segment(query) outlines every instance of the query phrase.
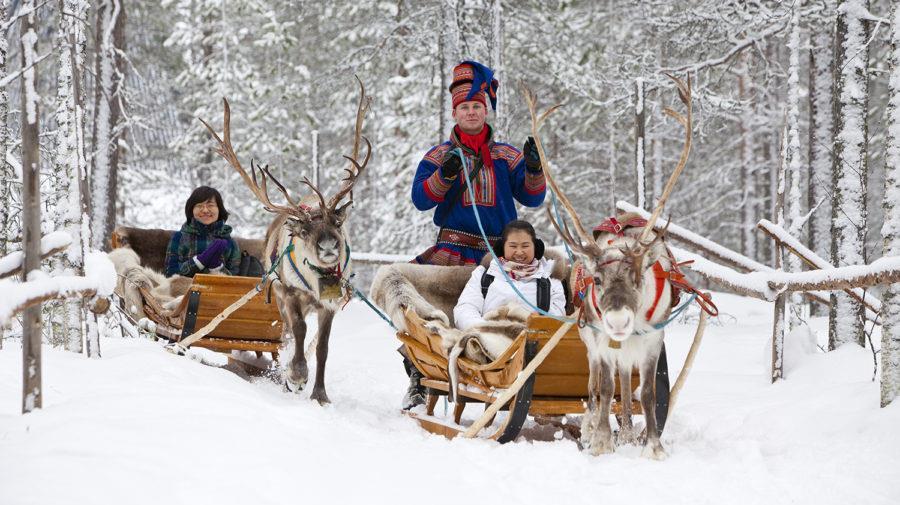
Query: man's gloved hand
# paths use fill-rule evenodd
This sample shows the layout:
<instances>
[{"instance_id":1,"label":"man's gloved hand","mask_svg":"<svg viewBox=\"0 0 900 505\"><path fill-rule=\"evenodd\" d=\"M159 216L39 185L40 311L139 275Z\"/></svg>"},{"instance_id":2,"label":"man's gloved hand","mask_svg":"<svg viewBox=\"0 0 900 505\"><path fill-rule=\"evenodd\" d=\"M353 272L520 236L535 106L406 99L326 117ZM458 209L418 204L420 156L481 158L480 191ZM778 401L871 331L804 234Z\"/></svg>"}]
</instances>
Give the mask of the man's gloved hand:
<instances>
[{"instance_id":1,"label":"man's gloved hand","mask_svg":"<svg viewBox=\"0 0 900 505\"><path fill-rule=\"evenodd\" d=\"M196 260L208 269L213 269L222 265L223 254L228 245L228 240L220 238L215 240L201 253L196 256Z\"/></svg>"},{"instance_id":2,"label":"man's gloved hand","mask_svg":"<svg viewBox=\"0 0 900 505\"><path fill-rule=\"evenodd\" d=\"M456 151L448 151L443 158L441 168L441 175L446 179L453 179L459 174L462 168L462 161Z\"/></svg>"},{"instance_id":3,"label":"man's gloved hand","mask_svg":"<svg viewBox=\"0 0 900 505\"><path fill-rule=\"evenodd\" d=\"M526 141L523 148L523 154L527 171L534 173L542 171L542 168L539 154L533 137L529 136Z\"/></svg>"}]
</instances>

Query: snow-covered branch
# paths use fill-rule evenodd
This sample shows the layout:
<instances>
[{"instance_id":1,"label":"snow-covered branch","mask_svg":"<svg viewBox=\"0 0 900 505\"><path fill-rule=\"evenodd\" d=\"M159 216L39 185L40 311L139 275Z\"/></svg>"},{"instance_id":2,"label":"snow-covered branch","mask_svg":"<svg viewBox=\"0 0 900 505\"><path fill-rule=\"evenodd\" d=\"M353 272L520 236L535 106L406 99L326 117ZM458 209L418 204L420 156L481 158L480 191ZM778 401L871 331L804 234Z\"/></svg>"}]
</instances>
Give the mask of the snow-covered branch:
<instances>
[{"instance_id":1,"label":"snow-covered branch","mask_svg":"<svg viewBox=\"0 0 900 505\"><path fill-rule=\"evenodd\" d=\"M39 63L54 53L51 51L40 56L36 58L34 62L25 67L20 69L13 73L8 75L2 79L0 79L0 88L3 88L13 82L25 73Z\"/></svg>"},{"instance_id":2,"label":"snow-covered branch","mask_svg":"<svg viewBox=\"0 0 900 505\"><path fill-rule=\"evenodd\" d=\"M25 309L51 299L59 299L75 297L107 297L112 294L116 283L116 273L113 265L106 255L100 252L92 252L85 259L85 276L65 276L49 277L44 274L37 275L39 278L25 282L19 282L15 280L0 280L0 292L5 293L0 299L0 327L6 326L15 315Z\"/></svg>"},{"instance_id":3,"label":"snow-covered branch","mask_svg":"<svg viewBox=\"0 0 900 505\"><path fill-rule=\"evenodd\" d=\"M42 260L66 250L72 244L72 237L67 233L63 231L55 231L41 238L41 258ZM24 255L22 251L16 251L0 258L0 279L2 279L18 273L22 266Z\"/></svg>"},{"instance_id":4,"label":"snow-covered branch","mask_svg":"<svg viewBox=\"0 0 900 505\"><path fill-rule=\"evenodd\" d=\"M765 39L784 30L788 25L788 23L773 25L759 33L744 39L735 44L724 54L717 58L713 58L700 62L674 67L669 67L661 69L662 72L674 73L679 72L686 72L690 73L724 64L740 53L745 49L752 46Z\"/></svg>"}]
</instances>

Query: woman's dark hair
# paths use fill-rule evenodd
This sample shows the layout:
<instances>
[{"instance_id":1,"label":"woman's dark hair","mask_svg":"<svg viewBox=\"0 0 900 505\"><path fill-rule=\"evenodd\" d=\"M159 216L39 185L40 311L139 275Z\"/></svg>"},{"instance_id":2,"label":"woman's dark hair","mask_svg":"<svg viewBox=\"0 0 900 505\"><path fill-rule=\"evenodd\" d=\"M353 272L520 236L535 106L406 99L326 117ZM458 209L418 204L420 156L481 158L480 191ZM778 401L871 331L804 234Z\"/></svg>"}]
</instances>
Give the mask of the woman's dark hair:
<instances>
[{"instance_id":1,"label":"woman's dark hair","mask_svg":"<svg viewBox=\"0 0 900 505\"><path fill-rule=\"evenodd\" d=\"M536 233L533 227L529 222L522 220L515 220L508 223L503 230L501 237L494 247L495 254L499 257L503 257L505 243L509 234L514 231L524 231L531 237L535 248L535 258L540 260L543 256L545 247L543 241L536 237Z\"/></svg>"},{"instance_id":2,"label":"woman's dark hair","mask_svg":"<svg viewBox=\"0 0 900 505\"><path fill-rule=\"evenodd\" d=\"M224 205L221 194L214 188L207 186L201 186L193 190L185 205L185 209L186 223L190 223L193 218L193 209L195 205L205 202L211 198L215 199L219 214L218 220L225 222L227 221L229 214Z\"/></svg>"}]
</instances>

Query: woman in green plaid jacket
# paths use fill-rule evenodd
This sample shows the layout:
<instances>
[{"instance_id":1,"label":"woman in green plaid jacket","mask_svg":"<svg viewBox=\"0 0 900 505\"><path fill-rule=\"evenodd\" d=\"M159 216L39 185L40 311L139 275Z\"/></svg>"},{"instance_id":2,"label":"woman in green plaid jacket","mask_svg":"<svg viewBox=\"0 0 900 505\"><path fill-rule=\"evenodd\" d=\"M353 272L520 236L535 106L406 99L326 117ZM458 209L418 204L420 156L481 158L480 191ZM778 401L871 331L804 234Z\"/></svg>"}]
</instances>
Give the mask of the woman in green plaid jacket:
<instances>
[{"instance_id":1,"label":"woman in green plaid jacket","mask_svg":"<svg viewBox=\"0 0 900 505\"><path fill-rule=\"evenodd\" d=\"M167 250L165 276L181 275L191 277L198 273L216 273L237 276L240 264L240 250L237 244L230 236L232 228L226 224L228 213L224 206L221 195L216 189L206 186L202 186L195 189L187 200L185 207L186 220L179 231L172 235Z\"/></svg>"}]
</instances>

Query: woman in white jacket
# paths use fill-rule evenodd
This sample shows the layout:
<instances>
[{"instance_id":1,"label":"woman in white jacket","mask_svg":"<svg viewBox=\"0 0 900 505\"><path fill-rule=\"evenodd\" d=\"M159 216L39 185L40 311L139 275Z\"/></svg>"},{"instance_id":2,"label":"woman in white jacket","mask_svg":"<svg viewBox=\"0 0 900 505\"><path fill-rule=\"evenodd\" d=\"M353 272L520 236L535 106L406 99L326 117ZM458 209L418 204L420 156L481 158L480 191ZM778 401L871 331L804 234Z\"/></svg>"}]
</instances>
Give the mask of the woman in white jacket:
<instances>
[{"instance_id":1,"label":"woman in white jacket","mask_svg":"<svg viewBox=\"0 0 900 505\"><path fill-rule=\"evenodd\" d=\"M538 306L539 279L549 279L549 304L546 311L553 315L565 315L565 296L563 286L559 280L550 278L554 261L543 259L544 245L537 237L532 224L522 220L516 220L509 223L504 229L500 241L495 248L500 260L500 265L495 261L491 261L489 267L478 266L472 273L454 309L454 318L457 328L464 330L483 322L485 314L511 302L517 302L521 305L530 309L520 298L506 280L507 276L523 296L534 306ZM483 295L483 278L485 274L494 277ZM507 273L505 277L501 268Z\"/></svg>"}]
</instances>

